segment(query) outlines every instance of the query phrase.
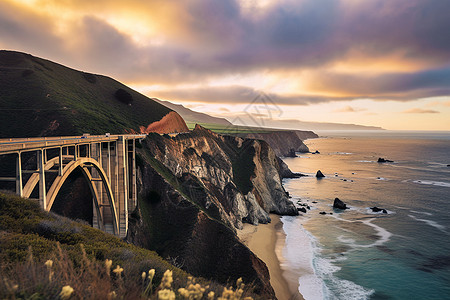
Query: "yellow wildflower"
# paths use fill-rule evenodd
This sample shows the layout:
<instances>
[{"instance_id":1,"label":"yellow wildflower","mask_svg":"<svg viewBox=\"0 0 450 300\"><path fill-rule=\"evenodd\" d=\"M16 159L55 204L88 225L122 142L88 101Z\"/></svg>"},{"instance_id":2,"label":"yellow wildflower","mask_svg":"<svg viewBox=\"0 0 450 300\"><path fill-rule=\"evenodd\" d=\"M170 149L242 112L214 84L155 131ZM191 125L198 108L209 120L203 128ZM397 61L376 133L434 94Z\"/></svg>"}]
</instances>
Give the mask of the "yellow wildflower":
<instances>
[{"instance_id":1,"label":"yellow wildflower","mask_svg":"<svg viewBox=\"0 0 450 300\"><path fill-rule=\"evenodd\" d=\"M121 273L123 272L123 268L121 268L118 264L115 269L114 268L113 272L120 277Z\"/></svg>"},{"instance_id":2,"label":"yellow wildflower","mask_svg":"<svg viewBox=\"0 0 450 300\"><path fill-rule=\"evenodd\" d=\"M108 276L110 275L110 271L112 264L112 260L107 259L106 258L105 263L106 272Z\"/></svg>"},{"instance_id":3,"label":"yellow wildflower","mask_svg":"<svg viewBox=\"0 0 450 300\"><path fill-rule=\"evenodd\" d=\"M113 292L108 293L108 300L114 299L118 296L117 295L115 291L111 291Z\"/></svg>"},{"instance_id":4,"label":"yellow wildflower","mask_svg":"<svg viewBox=\"0 0 450 300\"><path fill-rule=\"evenodd\" d=\"M190 294L188 290L184 288L179 288L181 289L178 289L179 294L186 299L189 299Z\"/></svg>"},{"instance_id":5,"label":"yellow wildflower","mask_svg":"<svg viewBox=\"0 0 450 300\"><path fill-rule=\"evenodd\" d=\"M214 299L214 295L215 295L213 291L210 291L208 294L208 300L213 300Z\"/></svg>"},{"instance_id":6,"label":"yellow wildflower","mask_svg":"<svg viewBox=\"0 0 450 300\"><path fill-rule=\"evenodd\" d=\"M53 264L53 261L52 260L48 260L45 262L45 266L49 269L51 269Z\"/></svg>"},{"instance_id":7,"label":"yellow wildflower","mask_svg":"<svg viewBox=\"0 0 450 300\"><path fill-rule=\"evenodd\" d=\"M168 289L164 289L159 291L158 292L158 300L175 300L175 294L172 290Z\"/></svg>"},{"instance_id":8,"label":"yellow wildflower","mask_svg":"<svg viewBox=\"0 0 450 300\"><path fill-rule=\"evenodd\" d=\"M74 291L74 289L68 285L67 285L63 287L59 295L62 300L69 299L72 294Z\"/></svg>"},{"instance_id":9,"label":"yellow wildflower","mask_svg":"<svg viewBox=\"0 0 450 300\"><path fill-rule=\"evenodd\" d=\"M51 270L53 263L53 261L51 260L47 260L45 263L45 265L49 271L49 273L48 278L50 283L52 280L52 278L54 274L53 270L52 272Z\"/></svg>"},{"instance_id":10,"label":"yellow wildflower","mask_svg":"<svg viewBox=\"0 0 450 300\"><path fill-rule=\"evenodd\" d=\"M152 280L155 274L155 269L150 269L148 272L148 276L150 279L151 280Z\"/></svg>"},{"instance_id":11,"label":"yellow wildflower","mask_svg":"<svg viewBox=\"0 0 450 300\"><path fill-rule=\"evenodd\" d=\"M172 271L168 270L166 270L161 281L161 287L164 288L171 288L171 285L173 281L172 275Z\"/></svg>"},{"instance_id":12,"label":"yellow wildflower","mask_svg":"<svg viewBox=\"0 0 450 300\"><path fill-rule=\"evenodd\" d=\"M236 283L236 287L239 287L241 284L243 280L242 281L242 277L238 278L240 279L237 279Z\"/></svg>"},{"instance_id":13,"label":"yellow wildflower","mask_svg":"<svg viewBox=\"0 0 450 300\"><path fill-rule=\"evenodd\" d=\"M147 286L146 289L145 289L143 294L145 295L149 295L152 289L152 281L154 277L155 273L155 269L150 269L148 272L148 277L149 281Z\"/></svg>"}]
</instances>

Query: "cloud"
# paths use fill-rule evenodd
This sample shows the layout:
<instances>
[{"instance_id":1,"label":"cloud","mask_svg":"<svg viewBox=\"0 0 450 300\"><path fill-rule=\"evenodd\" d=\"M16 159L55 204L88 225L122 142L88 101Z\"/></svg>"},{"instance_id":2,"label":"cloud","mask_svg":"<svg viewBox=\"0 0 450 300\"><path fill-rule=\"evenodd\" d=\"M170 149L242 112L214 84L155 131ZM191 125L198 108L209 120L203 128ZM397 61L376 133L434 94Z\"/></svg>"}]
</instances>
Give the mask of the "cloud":
<instances>
[{"instance_id":1,"label":"cloud","mask_svg":"<svg viewBox=\"0 0 450 300\"><path fill-rule=\"evenodd\" d=\"M345 106L345 107L338 109L337 109L332 112L357 112L364 111L367 109L359 108L354 108L350 106Z\"/></svg>"},{"instance_id":2,"label":"cloud","mask_svg":"<svg viewBox=\"0 0 450 300\"><path fill-rule=\"evenodd\" d=\"M338 101L353 100L353 97L329 97L305 95L301 94L285 95L277 93L264 93L264 91L258 90L250 87L238 85L233 85L231 86L198 87L194 88L176 88L154 91L148 94L148 96L164 99L169 99L181 101L186 101L212 103L220 103L241 104L250 103L263 104L268 101L278 105L305 105L313 103L328 102L331 100Z\"/></svg>"},{"instance_id":3,"label":"cloud","mask_svg":"<svg viewBox=\"0 0 450 300\"><path fill-rule=\"evenodd\" d=\"M230 91L208 86L209 82L225 76L258 73L276 74L281 78L287 78L289 74L306 70L317 70L307 81L306 88L314 90L314 96L308 96L305 90L298 88L283 94L270 94L282 104L305 104L346 99L369 98L383 100L414 100L421 97L450 96L450 38L448 34L450 1L399 0L393 1L280 0L260 9L257 14L250 14L238 0L188 0L175 2L158 0L151 1L89 0L44 1L36 0L33 6L27 6L19 1L8 0L0 4L0 45L44 57L91 72L107 74L125 82L174 85L205 82L205 89L165 92L186 100L197 98L203 101L247 102L262 88L233 86ZM351 67L353 58L382 61L387 56L394 56L400 64L417 66L418 70L407 72L396 71L384 72L375 68L364 74L338 72L332 67L345 60ZM294 82L298 79L294 76L288 80Z\"/></svg>"},{"instance_id":4,"label":"cloud","mask_svg":"<svg viewBox=\"0 0 450 300\"><path fill-rule=\"evenodd\" d=\"M408 113L423 114L436 113L440 113L439 111L426 109L416 108L411 108L413 109L409 109L402 112L404 113Z\"/></svg>"},{"instance_id":5,"label":"cloud","mask_svg":"<svg viewBox=\"0 0 450 300\"><path fill-rule=\"evenodd\" d=\"M378 99L410 100L428 96L428 97L444 95L450 95L450 67L439 69L432 69L419 72L399 73L367 74L346 74L329 72L326 74L319 73L314 75L309 84L310 88L319 90L326 87L329 92L334 92L338 94L350 94L355 96Z\"/></svg>"}]
</instances>

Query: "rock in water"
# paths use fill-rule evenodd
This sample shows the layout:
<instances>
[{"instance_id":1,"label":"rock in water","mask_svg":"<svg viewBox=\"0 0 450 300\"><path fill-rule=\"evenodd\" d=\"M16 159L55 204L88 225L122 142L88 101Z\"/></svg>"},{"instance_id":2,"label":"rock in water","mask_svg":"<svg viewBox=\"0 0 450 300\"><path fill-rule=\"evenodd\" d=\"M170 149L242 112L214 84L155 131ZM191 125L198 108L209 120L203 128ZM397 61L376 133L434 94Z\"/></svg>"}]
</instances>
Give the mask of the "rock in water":
<instances>
[{"instance_id":1,"label":"rock in water","mask_svg":"<svg viewBox=\"0 0 450 300\"><path fill-rule=\"evenodd\" d=\"M385 209L379 208L375 206L376 207L371 207L370 209L374 212L379 212L381 211L382 213L387 214L387 210Z\"/></svg>"},{"instance_id":2,"label":"rock in water","mask_svg":"<svg viewBox=\"0 0 450 300\"><path fill-rule=\"evenodd\" d=\"M295 149L291 148L287 154L286 157L297 157Z\"/></svg>"},{"instance_id":3,"label":"rock in water","mask_svg":"<svg viewBox=\"0 0 450 300\"><path fill-rule=\"evenodd\" d=\"M323 174L319 169L316 174L316 178L322 178L326 176L324 175Z\"/></svg>"},{"instance_id":4,"label":"rock in water","mask_svg":"<svg viewBox=\"0 0 450 300\"><path fill-rule=\"evenodd\" d=\"M327 213L323 211L321 212L319 212L319 214L324 215L328 214Z\"/></svg>"},{"instance_id":5,"label":"rock in water","mask_svg":"<svg viewBox=\"0 0 450 300\"><path fill-rule=\"evenodd\" d=\"M380 163L384 163L389 162L390 163L394 162L394 161L379 157L377 162Z\"/></svg>"},{"instance_id":6,"label":"rock in water","mask_svg":"<svg viewBox=\"0 0 450 300\"><path fill-rule=\"evenodd\" d=\"M305 213L307 212L305 208L306 207L300 207L302 208L297 208L298 211Z\"/></svg>"},{"instance_id":7,"label":"rock in water","mask_svg":"<svg viewBox=\"0 0 450 300\"><path fill-rule=\"evenodd\" d=\"M338 198L335 198L333 205L333 208L342 209L348 209L348 208L345 203Z\"/></svg>"}]
</instances>

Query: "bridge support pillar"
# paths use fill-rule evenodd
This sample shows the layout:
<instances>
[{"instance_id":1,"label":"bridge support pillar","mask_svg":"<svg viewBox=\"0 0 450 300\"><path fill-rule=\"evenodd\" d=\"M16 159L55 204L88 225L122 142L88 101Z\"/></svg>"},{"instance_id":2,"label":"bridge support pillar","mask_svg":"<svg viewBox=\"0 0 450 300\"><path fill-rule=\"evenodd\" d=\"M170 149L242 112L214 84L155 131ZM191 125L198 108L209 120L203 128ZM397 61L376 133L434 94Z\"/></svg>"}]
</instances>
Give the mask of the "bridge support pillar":
<instances>
[{"instance_id":1,"label":"bridge support pillar","mask_svg":"<svg viewBox=\"0 0 450 300\"><path fill-rule=\"evenodd\" d=\"M117 188L118 194L118 205L117 205L119 217L119 237L122 238L126 236L128 228L128 189L128 155L127 140L123 136L119 136L117 143L118 179L118 184Z\"/></svg>"},{"instance_id":2,"label":"bridge support pillar","mask_svg":"<svg viewBox=\"0 0 450 300\"><path fill-rule=\"evenodd\" d=\"M136 140L134 139L130 141L132 142L131 148L129 152L131 155L131 200L132 200L129 206L129 211L132 212L135 208L137 205L137 183L136 162Z\"/></svg>"},{"instance_id":3,"label":"bridge support pillar","mask_svg":"<svg viewBox=\"0 0 450 300\"><path fill-rule=\"evenodd\" d=\"M45 177L45 167L44 150L42 149L43 150L39 150L36 152L37 156L37 168L39 171L39 201L41 206L45 211L47 208L46 190Z\"/></svg>"},{"instance_id":4,"label":"bridge support pillar","mask_svg":"<svg viewBox=\"0 0 450 300\"><path fill-rule=\"evenodd\" d=\"M21 198L23 195L22 174L22 167L21 156L21 152L18 152L18 155L16 159L16 194L20 196Z\"/></svg>"}]
</instances>

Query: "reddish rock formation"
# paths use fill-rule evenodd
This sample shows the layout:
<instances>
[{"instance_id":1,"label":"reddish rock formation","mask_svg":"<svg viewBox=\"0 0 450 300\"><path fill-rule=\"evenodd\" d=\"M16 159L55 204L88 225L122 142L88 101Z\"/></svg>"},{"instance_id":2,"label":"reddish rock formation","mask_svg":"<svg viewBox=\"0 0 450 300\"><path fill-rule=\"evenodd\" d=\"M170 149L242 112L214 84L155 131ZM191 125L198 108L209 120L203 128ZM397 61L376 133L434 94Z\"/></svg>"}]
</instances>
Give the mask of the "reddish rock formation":
<instances>
[{"instance_id":1,"label":"reddish rock formation","mask_svg":"<svg viewBox=\"0 0 450 300\"><path fill-rule=\"evenodd\" d=\"M181 116L177 112L172 111L166 115L160 120L150 124L146 127L142 126L140 128L141 133L149 133L153 132L162 134L167 133L173 133L190 132L185 122Z\"/></svg>"}]
</instances>

